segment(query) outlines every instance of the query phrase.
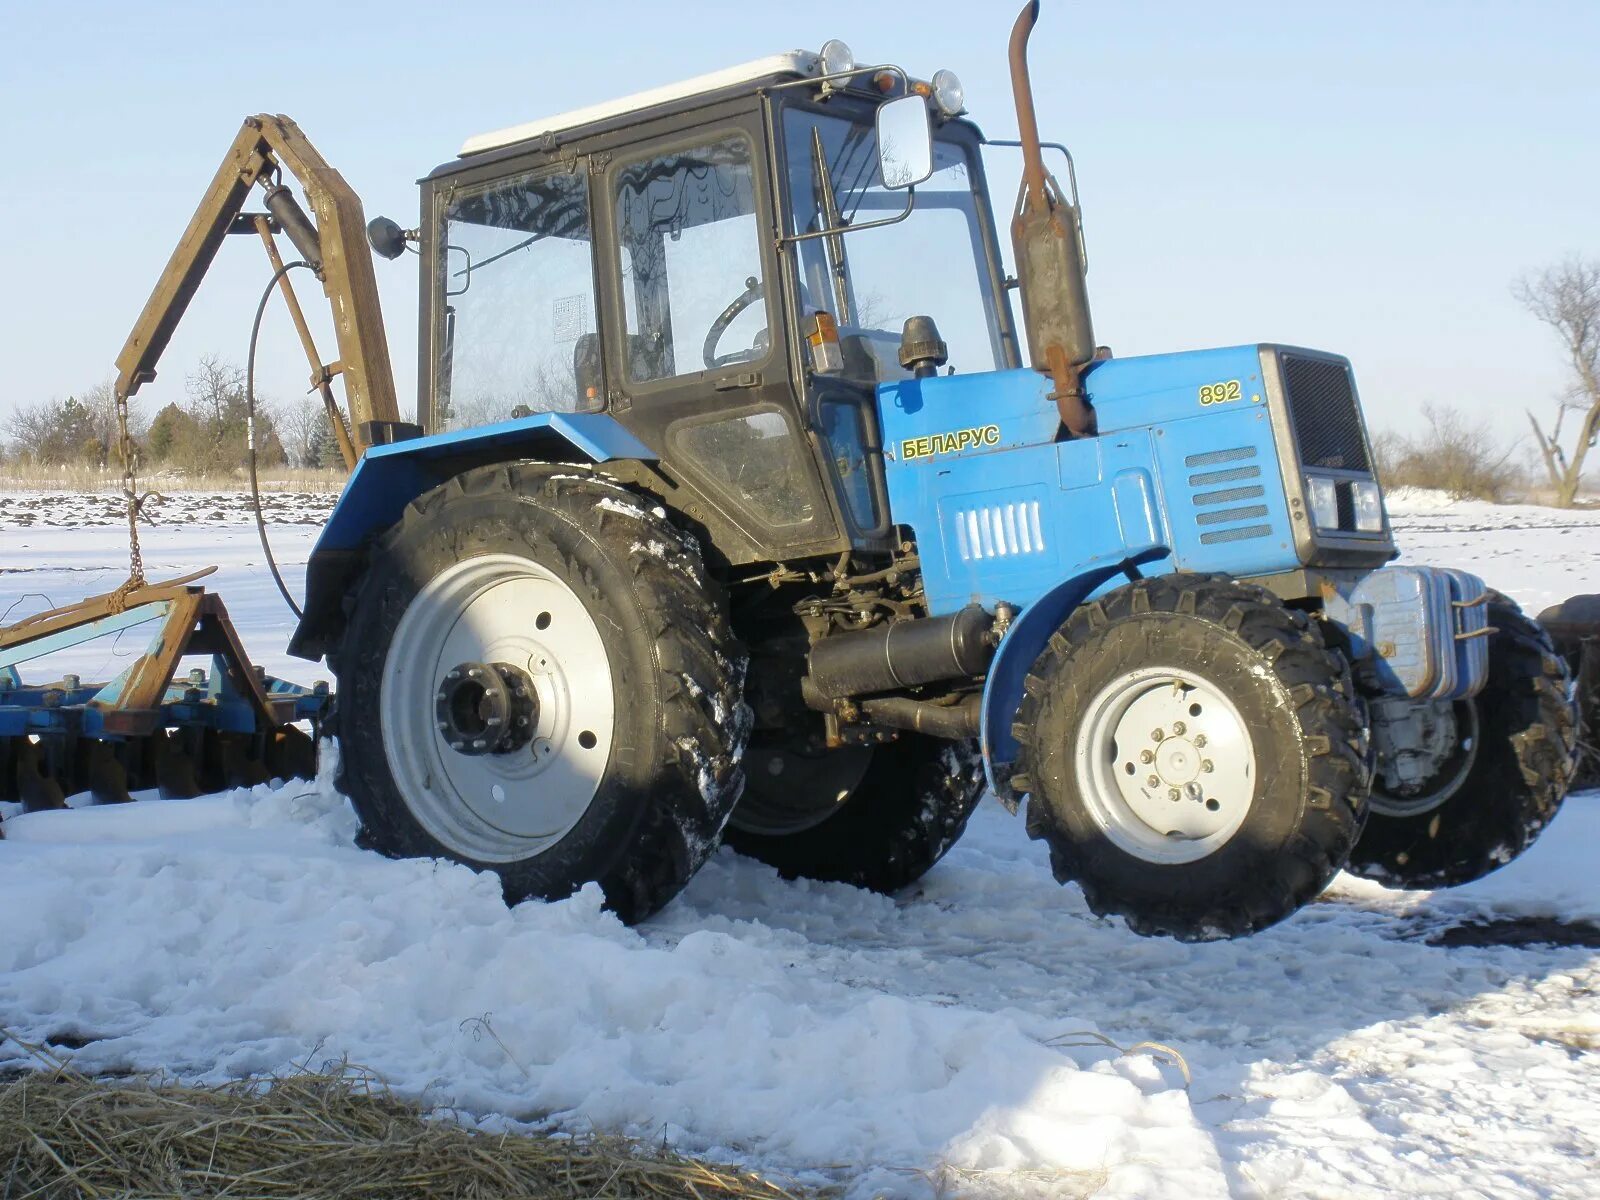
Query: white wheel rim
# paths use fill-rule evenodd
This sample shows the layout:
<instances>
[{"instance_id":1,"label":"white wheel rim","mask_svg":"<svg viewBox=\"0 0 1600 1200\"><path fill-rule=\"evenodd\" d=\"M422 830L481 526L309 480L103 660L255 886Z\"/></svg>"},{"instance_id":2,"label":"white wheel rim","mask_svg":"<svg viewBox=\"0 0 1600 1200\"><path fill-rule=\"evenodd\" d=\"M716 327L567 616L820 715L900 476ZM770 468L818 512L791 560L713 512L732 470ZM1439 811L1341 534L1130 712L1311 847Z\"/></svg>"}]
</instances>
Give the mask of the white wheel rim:
<instances>
[{"instance_id":1,"label":"white wheel rim","mask_svg":"<svg viewBox=\"0 0 1600 1200\"><path fill-rule=\"evenodd\" d=\"M1074 757L1078 790L1088 811L1108 839L1125 852L1152 863L1172 865L1195 862L1217 851L1237 833L1253 805L1256 775L1253 745L1247 725L1230 699L1213 684L1192 672L1159 666L1130 671L1101 690L1089 704L1077 736Z\"/></svg>"},{"instance_id":2,"label":"white wheel rim","mask_svg":"<svg viewBox=\"0 0 1600 1200\"><path fill-rule=\"evenodd\" d=\"M464 560L429 580L411 601L393 637L383 670L380 710L385 751L396 787L413 815L431 836L454 852L485 863L520 860L542 853L571 831L591 805L610 757L615 719L615 702L608 651L592 616L571 588L540 564L514 555L494 554ZM440 687L453 668L466 662L509 664L530 680L538 705L525 742L503 753L460 754L447 743L435 706Z\"/></svg>"}]
</instances>

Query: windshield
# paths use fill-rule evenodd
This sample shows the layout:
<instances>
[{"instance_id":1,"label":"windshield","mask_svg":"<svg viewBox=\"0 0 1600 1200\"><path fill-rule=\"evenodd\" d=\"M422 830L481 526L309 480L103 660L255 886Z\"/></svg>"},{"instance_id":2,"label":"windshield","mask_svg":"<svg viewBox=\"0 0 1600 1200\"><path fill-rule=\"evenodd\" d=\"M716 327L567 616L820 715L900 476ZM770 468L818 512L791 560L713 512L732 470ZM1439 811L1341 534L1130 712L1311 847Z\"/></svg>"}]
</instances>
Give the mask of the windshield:
<instances>
[{"instance_id":1,"label":"windshield","mask_svg":"<svg viewBox=\"0 0 1600 1200\"><path fill-rule=\"evenodd\" d=\"M906 377L896 358L902 325L908 316L923 314L933 317L950 351L949 364L962 373L992 370L1005 365L994 294L985 263L985 240L968 148L953 140L935 139L933 175L915 188L915 208L903 222L849 236L825 237L792 243L798 256L803 311L828 310L839 326L847 376L877 383ZM907 192L886 190L881 183L872 110L827 112L792 106L785 109L783 119L793 234L896 216L906 209ZM832 198L822 180L831 179Z\"/></svg>"}]
</instances>

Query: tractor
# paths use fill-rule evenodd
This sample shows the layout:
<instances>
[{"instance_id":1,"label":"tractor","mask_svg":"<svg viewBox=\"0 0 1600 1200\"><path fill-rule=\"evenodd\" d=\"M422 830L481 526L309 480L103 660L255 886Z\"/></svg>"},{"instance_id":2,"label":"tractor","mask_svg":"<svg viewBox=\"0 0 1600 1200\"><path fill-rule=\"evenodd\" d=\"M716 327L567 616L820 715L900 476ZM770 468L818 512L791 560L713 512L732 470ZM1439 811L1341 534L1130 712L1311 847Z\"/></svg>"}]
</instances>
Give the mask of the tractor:
<instances>
[{"instance_id":1,"label":"tractor","mask_svg":"<svg viewBox=\"0 0 1600 1200\"><path fill-rule=\"evenodd\" d=\"M478 137L422 180L418 222L371 221L366 241L386 261L414 252L421 278L417 422L399 418L359 204L286 117L248 120L120 360L119 393L138 388L226 233L285 234L312 271L333 301L341 359L321 366L295 306L318 386L343 373L353 425L337 422L355 468L310 557L293 653L332 666L340 784L361 817L363 844L392 856L436 856L498 873L508 900L563 897L594 881L623 920L641 921L674 897L722 843L794 876L891 892L914 883L950 849L987 791L1047 844L1055 876L1137 932L1194 940L1242 936L1274 924L1317 896L1342 867L1398 887L1447 887L1480 877L1521 854L1560 807L1573 773L1578 735L1567 668L1540 627L1473 574L1399 564L1350 363L1335 353L1269 343L1119 358L1094 337L1076 173L1063 146L1040 140L1027 70L1034 2L1010 35L1019 141L987 140L967 114L958 77L862 63L839 41ZM985 181L985 145L1020 147L1023 180L1012 212L997 214ZM997 228L1009 218L1016 275L1005 272ZM284 170L301 178L314 218L288 193ZM259 187L267 212L240 211Z\"/></svg>"}]
</instances>

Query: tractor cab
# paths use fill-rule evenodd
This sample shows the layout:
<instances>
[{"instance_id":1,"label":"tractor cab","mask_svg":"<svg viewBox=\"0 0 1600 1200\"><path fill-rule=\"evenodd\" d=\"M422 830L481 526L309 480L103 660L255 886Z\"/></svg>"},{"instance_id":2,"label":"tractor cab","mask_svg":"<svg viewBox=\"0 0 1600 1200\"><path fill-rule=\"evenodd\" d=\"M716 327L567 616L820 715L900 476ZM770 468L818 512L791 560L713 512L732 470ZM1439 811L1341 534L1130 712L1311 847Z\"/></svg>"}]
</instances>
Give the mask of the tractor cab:
<instances>
[{"instance_id":1,"label":"tractor cab","mask_svg":"<svg viewBox=\"0 0 1600 1200\"><path fill-rule=\"evenodd\" d=\"M817 54L793 51L615 102L472 138L458 157L424 179L420 240L423 302L419 409L428 432L457 432L535 413L607 413L670 466L684 509L718 534L711 540L732 564L893 548L875 388L911 376L900 355L903 325L912 316L935 315L953 371L986 372L1020 363L980 155L982 135L962 114L961 85L948 71L923 84L896 66L859 67L841 42Z\"/></svg>"}]
</instances>

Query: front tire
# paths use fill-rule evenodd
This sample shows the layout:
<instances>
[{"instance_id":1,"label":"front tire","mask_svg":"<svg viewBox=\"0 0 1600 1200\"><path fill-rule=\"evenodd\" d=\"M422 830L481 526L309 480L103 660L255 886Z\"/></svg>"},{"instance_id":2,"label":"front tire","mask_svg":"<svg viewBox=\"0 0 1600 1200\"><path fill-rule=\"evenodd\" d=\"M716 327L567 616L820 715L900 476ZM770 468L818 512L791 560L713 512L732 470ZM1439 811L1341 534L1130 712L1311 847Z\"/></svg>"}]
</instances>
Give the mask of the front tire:
<instances>
[{"instance_id":1,"label":"front tire","mask_svg":"<svg viewBox=\"0 0 1600 1200\"><path fill-rule=\"evenodd\" d=\"M1374 787L1368 823L1350 858L1350 871L1393 887L1427 889L1455 886L1483 877L1525 852L1559 810L1575 772L1578 724L1569 696L1570 676L1545 631L1506 596L1490 592L1489 678L1478 696L1451 706L1460 743L1430 779L1411 789L1386 784L1382 764Z\"/></svg>"},{"instance_id":2,"label":"front tire","mask_svg":"<svg viewBox=\"0 0 1600 1200\"><path fill-rule=\"evenodd\" d=\"M1013 731L1022 749L1012 787L1029 793L1028 834L1047 841L1057 881L1077 881L1095 913L1120 916L1137 933L1198 941L1245 935L1280 921L1317 896L1343 864L1362 826L1368 782L1363 726L1346 662L1325 647L1317 630L1263 589L1220 577L1179 575L1138 580L1076 610L1030 669Z\"/></svg>"},{"instance_id":3,"label":"front tire","mask_svg":"<svg viewBox=\"0 0 1600 1200\"><path fill-rule=\"evenodd\" d=\"M624 488L581 468L522 464L473 470L422 496L379 543L351 604L338 662L342 785L363 821L363 843L395 857L444 857L499 874L507 900L564 898L589 881L599 881L609 906L630 923L646 917L676 895L715 848L742 784L739 760L749 720L741 698L743 669L720 593L707 579L697 544Z\"/></svg>"}]
</instances>

